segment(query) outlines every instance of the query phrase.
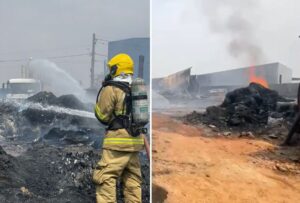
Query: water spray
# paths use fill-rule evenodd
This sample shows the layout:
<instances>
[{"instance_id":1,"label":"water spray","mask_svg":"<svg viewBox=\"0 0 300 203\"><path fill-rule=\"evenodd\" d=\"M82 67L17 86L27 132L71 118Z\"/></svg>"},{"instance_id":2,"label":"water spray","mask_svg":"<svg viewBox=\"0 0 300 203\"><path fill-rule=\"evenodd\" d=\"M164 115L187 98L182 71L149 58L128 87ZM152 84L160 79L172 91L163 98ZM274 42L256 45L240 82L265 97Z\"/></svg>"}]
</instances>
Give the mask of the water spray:
<instances>
[{"instance_id":1,"label":"water spray","mask_svg":"<svg viewBox=\"0 0 300 203\"><path fill-rule=\"evenodd\" d=\"M35 78L41 80L45 87L49 89L49 90L57 95L70 94L74 94L78 97L83 101L87 102L86 92L76 79L75 79L67 72L61 68L59 67L54 63L47 60L41 59L31 60L30 66L29 68L34 77Z\"/></svg>"}]
</instances>

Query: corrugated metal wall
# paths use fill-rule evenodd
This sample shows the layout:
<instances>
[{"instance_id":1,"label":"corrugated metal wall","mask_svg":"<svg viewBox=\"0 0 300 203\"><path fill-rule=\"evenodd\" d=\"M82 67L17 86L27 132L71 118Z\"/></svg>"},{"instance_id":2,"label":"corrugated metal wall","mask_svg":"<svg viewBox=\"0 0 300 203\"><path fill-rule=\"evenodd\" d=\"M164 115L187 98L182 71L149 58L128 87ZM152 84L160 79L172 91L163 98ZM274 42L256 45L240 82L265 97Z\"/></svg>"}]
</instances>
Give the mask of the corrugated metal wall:
<instances>
[{"instance_id":1,"label":"corrugated metal wall","mask_svg":"<svg viewBox=\"0 0 300 203\"><path fill-rule=\"evenodd\" d=\"M144 64L143 79L145 80L146 84L150 84L150 39L148 38L129 38L131 39L126 39L122 40L109 42L108 47L108 59L112 58L115 55L119 53L124 53L128 54L133 58L135 65L135 72L134 74L136 78L138 76L139 64L139 59L140 55L144 55Z\"/></svg>"}]
</instances>

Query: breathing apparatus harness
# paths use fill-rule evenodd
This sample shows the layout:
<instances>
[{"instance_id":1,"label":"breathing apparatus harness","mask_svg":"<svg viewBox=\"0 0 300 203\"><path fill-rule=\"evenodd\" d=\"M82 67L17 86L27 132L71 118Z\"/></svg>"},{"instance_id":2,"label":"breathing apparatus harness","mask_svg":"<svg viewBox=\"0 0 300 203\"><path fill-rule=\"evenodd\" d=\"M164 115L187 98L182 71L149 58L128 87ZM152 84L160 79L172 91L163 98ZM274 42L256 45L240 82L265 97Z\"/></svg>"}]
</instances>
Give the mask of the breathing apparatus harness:
<instances>
[{"instance_id":1,"label":"breathing apparatus harness","mask_svg":"<svg viewBox=\"0 0 300 203\"><path fill-rule=\"evenodd\" d=\"M111 130L126 129L126 130L131 136L135 137L141 134L142 133L147 133L147 128L145 128L133 122L132 111L132 99L131 88L128 82L113 81L113 76L116 72L117 70L117 66L112 66L111 69L110 73L106 76L101 88L100 89L97 95L97 100L100 94L102 89L107 86L112 86L116 87L120 89L125 93L125 97L123 103L123 110L122 115L117 115L113 112L113 117L114 117L109 123L105 123L102 121L96 116L97 119L103 124L109 126L105 129L107 130Z\"/></svg>"}]
</instances>

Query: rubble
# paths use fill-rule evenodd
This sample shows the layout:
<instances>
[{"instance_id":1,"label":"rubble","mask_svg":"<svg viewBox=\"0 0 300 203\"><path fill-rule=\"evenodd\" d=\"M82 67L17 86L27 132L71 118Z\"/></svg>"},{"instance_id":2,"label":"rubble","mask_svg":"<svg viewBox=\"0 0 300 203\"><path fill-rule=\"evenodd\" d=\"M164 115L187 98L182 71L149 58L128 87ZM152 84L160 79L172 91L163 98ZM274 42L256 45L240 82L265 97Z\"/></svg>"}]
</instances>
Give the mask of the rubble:
<instances>
[{"instance_id":1,"label":"rubble","mask_svg":"<svg viewBox=\"0 0 300 203\"><path fill-rule=\"evenodd\" d=\"M12 139L16 141L32 142L33 141L42 141L57 145L74 144L80 143L93 145L99 148L101 140L99 135L104 134L104 128L94 117L94 113L83 110L86 105L81 102L74 96L67 95L65 96L57 97L51 93L45 92L40 92L22 103L6 102L0 102L0 128L1 136ZM76 105L67 106L67 104L71 104L75 101ZM60 107L55 105L54 104L60 105ZM71 109L73 108L79 108L77 109ZM36 102L42 102L40 103L35 103Z\"/></svg>"},{"instance_id":2,"label":"rubble","mask_svg":"<svg viewBox=\"0 0 300 203\"><path fill-rule=\"evenodd\" d=\"M288 118L292 119L296 113L293 107L296 106L292 104L286 105L291 100L288 100L280 96L277 92L264 87L258 84L254 83L250 83L248 87L237 89L227 94L223 102L220 106L213 106L206 108L206 112L204 113L193 112L185 116L185 118L188 122L193 123L202 122L208 125L212 126L216 126L221 129L236 128L243 130L249 130L257 127L262 128L267 125L270 118L277 119L284 118ZM277 103L280 102L286 104L278 107Z\"/></svg>"},{"instance_id":3,"label":"rubble","mask_svg":"<svg viewBox=\"0 0 300 203\"><path fill-rule=\"evenodd\" d=\"M101 145L105 128L94 117L93 112L89 111L89 105L83 103L74 96L70 95L57 97L50 92L40 92L22 103L6 102L0 102L0 202L6 202L10 203L21 202L59 202L63 203L68 202L95 202L95 190L94 185L91 180L91 174L96 162L100 159ZM143 202L149 202L149 185L150 179L149 164L145 155L141 155L143 181ZM118 190L118 202L122 202L122 195ZM123 183L119 183L120 187Z\"/></svg>"},{"instance_id":4,"label":"rubble","mask_svg":"<svg viewBox=\"0 0 300 203\"><path fill-rule=\"evenodd\" d=\"M251 138L255 138L254 134L250 131L246 132L244 131L240 133L239 137L246 137Z\"/></svg>"},{"instance_id":5,"label":"rubble","mask_svg":"<svg viewBox=\"0 0 300 203\"><path fill-rule=\"evenodd\" d=\"M274 139L278 139L278 136L274 134L270 134L269 136L268 134L269 138Z\"/></svg>"},{"instance_id":6,"label":"rubble","mask_svg":"<svg viewBox=\"0 0 300 203\"><path fill-rule=\"evenodd\" d=\"M230 136L231 134L231 132L224 132L223 135L226 136Z\"/></svg>"},{"instance_id":7,"label":"rubble","mask_svg":"<svg viewBox=\"0 0 300 203\"><path fill-rule=\"evenodd\" d=\"M18 157L13 157L9 155L0 147L0 195L0 202L58 202L95 202L95 189L91 179L92 170L98 160L100 159L99 152L90 147L82 146L69 146L65 148L58 148L43 144L35 144L32 148L22 155ZM143 186L143 198L144 202L149 202L149 172L149 168L144 160L142 163L142 169L144 181ZM121 203L121 195L119 191L118 199Z\"/></svg>"},{"instance_id":8,"label":"rubble","mask_svg":"<svg viewBox=\"0 0 300 203\"><path fill-rule=\"evenodd\" d=\"M88 105L81 102L78 98L73 95L63 95L59 97L56 97L53 93L49 92L42 91L26 99L30 102L39 103L45 105L52 105L69 108L74 109L85 110L89 110Z\"/></svg>"}]
</instances>

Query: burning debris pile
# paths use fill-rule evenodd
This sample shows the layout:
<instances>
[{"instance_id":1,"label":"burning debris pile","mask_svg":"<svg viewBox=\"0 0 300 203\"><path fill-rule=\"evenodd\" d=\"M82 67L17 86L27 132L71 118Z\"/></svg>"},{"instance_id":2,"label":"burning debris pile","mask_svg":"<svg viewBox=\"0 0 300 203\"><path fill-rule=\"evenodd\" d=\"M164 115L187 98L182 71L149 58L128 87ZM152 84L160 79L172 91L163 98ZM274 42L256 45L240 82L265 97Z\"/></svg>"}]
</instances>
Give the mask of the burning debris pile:
<instances>
[{"instance_id":1,"label":"burning debris pile","mask_svg":"<svg viewBox=\"0 0 300 203\"><path fill-rule=\"evenodd\" d=\"M186 116L185 118L187 122L192 123L202 122L202 123L214 125L220 129L237 128L237 129L250 130L258 129L260 127L265 127L271 119L283 119L292 120L296 113L294 104L288 103L288 100L280 96L277 92L264 87L262 85L255 83L251 83L248 87L237 89L227 94L223 102L220 106L212 106L207 108L205 114L194 112ZM288 104L286 105L278 105L281 103Z\"/></svg>"},{"instance_id":2,"label":"burning debris pile","mask_svg":"<svg viewBox=\"0 0 300 203\"><path fill-rule=\"evenodd\" d=\"M66 95L58 97L49 92L41 92L22 102L5 101L0 103L0 202L95 202L95 189L91 179L91 174L96 162L101 158L99 156L102 139L104 132L104 127L94 118L94 113L90 111L91 106L82 102L72 95ZM142 154L143 190L143 202L149 202L149 166L145 156ZM120 202L122 196L119 191L118 198Z\"/></svg>"}]
</instances>

